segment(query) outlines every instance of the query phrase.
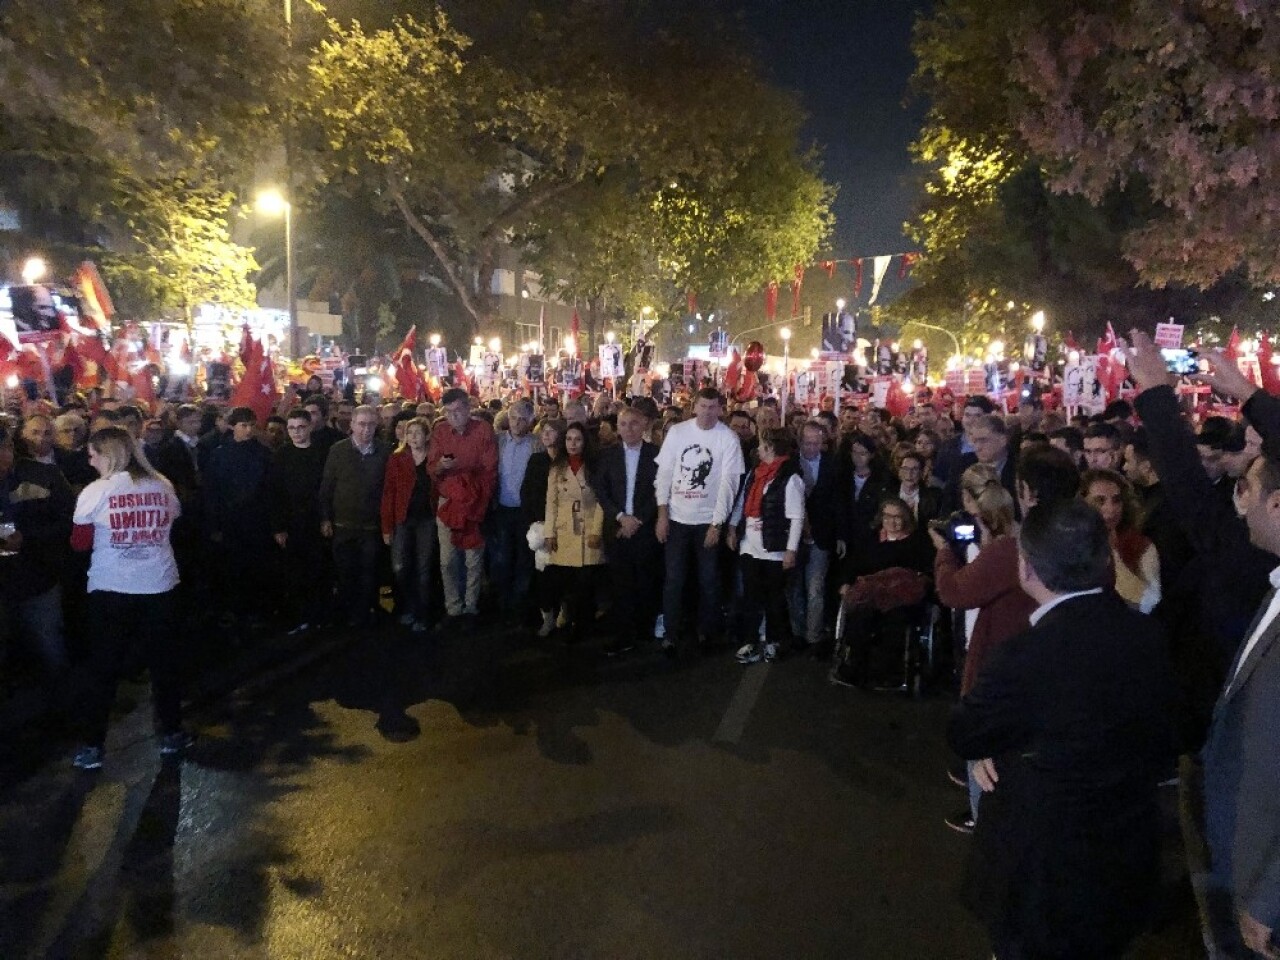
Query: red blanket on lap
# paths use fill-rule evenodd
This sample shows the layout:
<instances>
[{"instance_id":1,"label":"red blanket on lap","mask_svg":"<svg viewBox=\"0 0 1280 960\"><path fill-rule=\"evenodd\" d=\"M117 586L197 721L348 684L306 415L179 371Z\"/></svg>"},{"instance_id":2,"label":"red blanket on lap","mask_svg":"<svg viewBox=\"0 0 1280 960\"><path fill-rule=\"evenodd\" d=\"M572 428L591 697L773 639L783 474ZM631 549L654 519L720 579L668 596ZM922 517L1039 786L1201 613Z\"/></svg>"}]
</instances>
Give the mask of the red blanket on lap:
<instances>
[{"instance_id":1,"label":"red blanket on lap","mask_svg":"<svg viewBox=\"0 0 1280 960\"><path fill-rule=\"evenodd\" d=\"M485 542L480 530L486 507L483 485L470 474L460 474L446 477L437 486L440 499L437 516L451 531L451 542L457 548L467 550L483 548Z\"/></svg>"}]
</instances>

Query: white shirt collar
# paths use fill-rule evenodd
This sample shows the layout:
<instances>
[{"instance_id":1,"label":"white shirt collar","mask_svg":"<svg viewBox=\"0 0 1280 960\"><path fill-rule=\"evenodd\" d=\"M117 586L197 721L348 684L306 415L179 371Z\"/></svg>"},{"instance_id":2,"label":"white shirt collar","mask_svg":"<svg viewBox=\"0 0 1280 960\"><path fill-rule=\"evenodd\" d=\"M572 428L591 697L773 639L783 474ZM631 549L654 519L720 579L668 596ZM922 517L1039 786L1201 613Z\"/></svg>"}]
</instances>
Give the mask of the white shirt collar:
<instances>
[{"instance_id":1,"label":"white shirt collar","mask_svg":"<svg viewBox=\"0 0 1280 960\"><path fill-rule=\"evenodd\" d=\"M1029 617L1030 624L1034 626L1055 607L1064 602L1078 597L1101 594L1104 590L1100 587L1088 590L1069 593L1060 595L1038 607Z\"/></svg>"}]
</instances>

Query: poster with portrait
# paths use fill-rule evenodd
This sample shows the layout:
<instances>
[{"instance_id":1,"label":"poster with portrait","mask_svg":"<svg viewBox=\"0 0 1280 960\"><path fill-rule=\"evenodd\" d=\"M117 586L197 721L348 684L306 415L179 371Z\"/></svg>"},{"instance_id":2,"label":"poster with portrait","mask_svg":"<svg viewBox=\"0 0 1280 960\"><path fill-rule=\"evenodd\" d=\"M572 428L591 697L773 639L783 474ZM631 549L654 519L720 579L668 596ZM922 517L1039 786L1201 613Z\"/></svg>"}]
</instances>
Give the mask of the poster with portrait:
<instances>
[{"instance_id":1,"label":"poster with portrait","mask_svg":"<svg viewBox=\"0 0 1280 960\"><path fill-rule=\"evenodd\" d=\"M426 352L426 363L428 374L441 380L445 379L449 374L447 352L444 347L431 347Z\"/></svg>"},{"instance_id":2,"label":"poster with portrait","mask_svg":"<svg viewBox=\"0 0 1280 960\"><path fill-rule=\"evenodd\" d=\"M611 342L599 345L600 378L615 380L624 377L623 357L620 345Z\"/></svg>"},{"instance_id":3,"label":"poster with portrait","mask_svg":"<svg viewBox=\"0 0 1280 960\"><path fill-rule=\"evenodd\" d=\"M495 384L500 381L502 373L502 358L498 353L487 352L483 356L478 378L487 383Z\"/></svg>"},{"instance_id":4,"label":"poster with portrait","mask_svg":"<svg viewBox=\"0 0 1280 960\"><path fill-rule=\"evenodd\" d=\"M10 313L20 344L48 342L60 338L61 329L58 311L52 291L48 286L38 285L18 285L7 288L7 299L5 289L0 287L0 313Z\"/></svg>"},{"instance_id":5,"label":"poster with portrait","mask_svg":"<svg viewBox=\"0 0 1280 960\"><path fill-rule=\"evenodd\" d=\"M530 386L539 387L545 385L545 354L528 354L525 376L526 383Z\"/></svg>"},{"instance_id":6,"label":"poster with portrait","mask_svg":"<svg viewBox=\"0 0 1280 960\"><path fill-rule=\"evenodd\" d=\"M582 360L576 357L566 357L561 360L559 369L561 383L564 390L571 393L581 389L583 380Z\"/></svg>"},{"instance_id":7,"label":"poster with portrait","mask_svg":"<svg viewBox=\"0 0 1280 960\"><path fill-rule=\"evenodd\" d=\"M837 313L828 313L823 315L821 353L847 357L853 349L856 338L856 324L853 315L844 310Z\"/></svg>"},{"instance_id":8,"label":"poster with portrait","mask_svg":"<svg viewBox=\"0 0 1280 960\"><path fill-rule=\"evenodd\" d=\"M728 332L724 330L716 330L709 336L709 356L713 358L722 358L728 356L729 350Z\"/></svg>"},{"instance_id":9,"label":"poster with portrait","mask_svg":"<svg viewBox=\"0 0 1280 960\"><path fill-rule=\"evenodd\" d=\"M206 386L208 398L212 400L229 401L231 396L231 368L229 364L218 361L211 361L206 366Z\"/></svg>"},{"instance_id":10,"label":"poster with portrait","mask_svg":"<svg viewBox=\"0 0 1280 960\"><path fill-rule=\"evenodd\" d=\"M686 384L687 380L686 362L682 361L675 361L670 364L668 379L672 390L678 389Z\"/></svg>"}]
</instances>

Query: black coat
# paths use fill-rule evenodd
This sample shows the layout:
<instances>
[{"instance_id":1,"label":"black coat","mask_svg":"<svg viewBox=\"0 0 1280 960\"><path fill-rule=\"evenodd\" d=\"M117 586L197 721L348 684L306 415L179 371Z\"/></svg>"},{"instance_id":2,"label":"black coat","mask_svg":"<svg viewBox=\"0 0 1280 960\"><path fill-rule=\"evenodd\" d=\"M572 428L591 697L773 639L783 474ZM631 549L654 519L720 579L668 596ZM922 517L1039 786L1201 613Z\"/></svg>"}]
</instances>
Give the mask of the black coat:
<instances>
[{"instance_id":1,"label":"black coat","mask_svg":"<svg viewBox=\"0 0 1280 960\"><path fill-rule=\"evenodd\" d=\"M805 505L810 535L816 548L828 551L834 549L838 534L837 524L839 511L838 501L841 488L839 457L835 453L826 452L821 455L817 481L812 489L806 493ZM802 461L797 459L801 474L805 475Z\"/></svg>"},{"instance_id":2,"label":"black coat","mask_svg":"<svg viewBox=\"0 0 1280 960\"><path fill-rule=\"evenodd\" d=\"M1010 934L1023 941L1030 956L1120 956L1124 945L1141 929L1158 884L1161 822L1156 785L1174 759L1173 711L1174 691L1163 631L1156 620L1133 611L1111 591L1064 600L1031 628L994 650L974 685L953 713L947 734L952 747L966 759L994 758L999 781L995 791L982 797L966 895L997 937Z\"/></svg>"},{"instance_id":3,"label":"black coat","mask_svg":"<svg viewBox=\"0 0 1280 960\"><path fill-rule=\"evenodd\" d=\"M598 458L592 475L591 484L604 514L604 536L606 541L614 540L617 529L617 515L626 511L626 468L624 447L620 442L604 450ZM659 448L645 440L641 446L633 495L633 514L644 526L653 527L657 517L655 486L657 471L656 458Z\"/></svg>"},{"instance_id":4,"label":"black coat","mask_svg":"<svg viewBox=\"0 0 1280 960\"><path fill-rule=\"evenodd\" d=\"M872 525L882 500L890 491L890 481L885 473L873 469L863 485L861 491L857 490L852 467L847 465L841 470L836 493L836 539L843 541L851 552L874 538ZM826 522L822 517L810 516L811 529Z\"/></svg>"},{"instance_id":5,"label":"black coat","mask_svg":"<svg viewBox=\"0 0 1280 960\"><path fill-rule=\"evenodd\" d=\"M521 501L525 522L529 524L544 521L549 473L552 461L548 453L544 449L535 451L530 457L521 486Z\"/></svg>"}]
</instances>

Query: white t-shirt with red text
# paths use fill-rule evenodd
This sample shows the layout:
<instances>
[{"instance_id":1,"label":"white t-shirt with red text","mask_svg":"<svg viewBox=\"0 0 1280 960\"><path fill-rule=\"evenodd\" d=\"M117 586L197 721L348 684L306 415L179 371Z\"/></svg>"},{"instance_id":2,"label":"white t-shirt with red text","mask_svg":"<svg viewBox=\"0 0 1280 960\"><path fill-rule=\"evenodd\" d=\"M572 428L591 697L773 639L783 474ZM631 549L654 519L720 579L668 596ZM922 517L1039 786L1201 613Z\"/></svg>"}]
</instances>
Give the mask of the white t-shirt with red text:
<instances>
[{"instance_id":1,"label":"white t-shirt with red text","mask_svg":"<svg viewBox=\"0 0 1280 960\"><path fill-rule=\"evenodd\" d=\"M159 594L173 589L179 582L178 570L170 542L171 525L182 511L172 486L166 480L147 477L136 481L128 472L121 471L99 479L87 485L78 497L73 519L76 525L93 525L93 548L88 580L88 591L107 591L128 594Z\"/></svg>"}]
</instances>

